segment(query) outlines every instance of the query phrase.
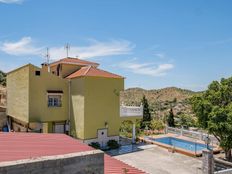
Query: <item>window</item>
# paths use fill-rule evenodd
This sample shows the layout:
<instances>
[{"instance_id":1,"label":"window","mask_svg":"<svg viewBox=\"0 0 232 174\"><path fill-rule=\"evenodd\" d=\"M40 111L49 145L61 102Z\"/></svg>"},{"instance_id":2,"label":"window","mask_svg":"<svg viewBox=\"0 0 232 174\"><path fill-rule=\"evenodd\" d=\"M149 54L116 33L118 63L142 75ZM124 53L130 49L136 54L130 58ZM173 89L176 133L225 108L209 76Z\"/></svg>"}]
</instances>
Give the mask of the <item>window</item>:
<instances>
[{"instance_id":1,"label":"window","mask_svg":"<svg viewBox=\"0 0 232 174\"><path fill-rule=\"evenodd\" d=\"M62 106L61 95L48 95L48 107L61 107Z\"/></svg>"},{"instance_id":2,"label":"window","mask_svg":"<svg viewBox=\"0 0 232 174\"><path fill-rule=\"evenodd\" d=\"M40 76L40 71L35 71L35 75L38 76Z\"/></svg>"}]
</instances>

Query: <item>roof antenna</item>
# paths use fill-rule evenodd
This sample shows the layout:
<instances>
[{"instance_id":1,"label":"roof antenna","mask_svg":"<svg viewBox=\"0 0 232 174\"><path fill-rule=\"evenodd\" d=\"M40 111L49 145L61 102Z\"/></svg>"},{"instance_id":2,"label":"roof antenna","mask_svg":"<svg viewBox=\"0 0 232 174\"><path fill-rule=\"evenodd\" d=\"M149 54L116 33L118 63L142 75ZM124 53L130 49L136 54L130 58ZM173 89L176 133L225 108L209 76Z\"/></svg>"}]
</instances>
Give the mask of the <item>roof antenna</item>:
<instances>
[{"instance_id":1,"label":"roof antenna","mask_svg":"<svg viewBox=\"0 0 232 174\"><path fill-rule=\"evenodd\" d=\"M70 46L68 42L65 46L67 58L68 58L70 47Z\"/></svg>"},{"instance_id":2,"label":"roof antenna","mask_svg":"<svg viewBox=\"0 0 232 174\"><path fill-rule=\"evenodd\" d=\"M50 59L49 48L47 46L47 49L46 56L45 56L47 59L48 72L50 72L50 67L49 62L50 64Z\"/></svg>"}]
</instances>

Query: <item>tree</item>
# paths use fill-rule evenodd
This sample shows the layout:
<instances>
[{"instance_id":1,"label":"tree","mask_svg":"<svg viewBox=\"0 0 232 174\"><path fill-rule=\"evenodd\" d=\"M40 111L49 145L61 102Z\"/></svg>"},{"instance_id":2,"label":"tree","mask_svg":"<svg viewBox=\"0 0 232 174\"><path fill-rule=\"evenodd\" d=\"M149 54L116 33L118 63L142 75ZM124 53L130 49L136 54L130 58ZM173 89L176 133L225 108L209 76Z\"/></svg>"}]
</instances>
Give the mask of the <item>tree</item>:
<instances>
[{"instance_id":1,"label":"tree","mask_svg":"<svg viewBox=\"0 0 232 174\"><path fill-rule=\"evenodd\" d=\"M221 81L214 81L209 85L207 90L203 93L192 98L191 101L193 109L198 119L199 126L215 136L219 142L221 147L225 150L225 157L228 161L232 161L231 148L232 150L232 92L232 77L227 79L221 79Z\"/></svg>"},{"instance_id":2,"label":"tree","mask_svg":"<svg viewBox=\"0 0 232 174\"><path fill-rule=\"evenodd\" d=\"M154 130L158 130L159 131L164 129L165 127L163 121L159 119L152 119L151 124L151 129Z\"/></svg>"},{"instance_id":3,"label":"tree","mask_svg":"<svg viewBox=\"0 0 232 174\"><path fill-rule=\"evenodd\" d=\"M172 107L169 112L169 115L167 117L167 123L169 127L175 127L174 115Z\"/></svg>"},{"instance_id":4,"label":"tree","mask_svg":"<svg viewBox=\"0 0 232 174\"><path fill-rule=\"evenodd\" d=\"M146 95L144 95L141 102L142 102L143 108L143 118L141 122L140 126L143 130L147 125L150 129L151 119L151 115L149 105L147 100L145 96Z\"/></svg>"},{"instance_id":5,"label":"tree","mask_svg":"<svg viewBox=\"0 0 232 174\"><path fill-rule=\"evenodd\" d=\"M191 115L185 114L184 115L183 113L179 115L178 118L178 124L179 126L188 128L192 126L195 126L195 121Z\"/></svg>"},{"instance_id":6,"label":"tree","mask_svg":"<svg viewBox=\"0 0 232 174\"><path fill-rule=\"evenodd\" d=\"M6 74L0 70L0 85L6 86Z\"/></svg>"}]
</instances>

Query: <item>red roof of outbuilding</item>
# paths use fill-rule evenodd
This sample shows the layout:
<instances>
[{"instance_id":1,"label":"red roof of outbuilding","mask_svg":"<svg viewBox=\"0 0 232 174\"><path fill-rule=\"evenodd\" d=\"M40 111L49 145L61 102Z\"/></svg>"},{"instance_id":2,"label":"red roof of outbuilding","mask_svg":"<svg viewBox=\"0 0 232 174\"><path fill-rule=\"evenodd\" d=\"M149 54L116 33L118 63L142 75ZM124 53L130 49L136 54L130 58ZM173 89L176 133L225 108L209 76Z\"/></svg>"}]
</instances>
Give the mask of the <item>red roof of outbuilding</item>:
<instances>
[{"instance_id":1,"label":"red roof of outbuilding","mask_svg":"<svg viewBox=\"0 0 232 174\"><path fill-rule=\"evenodd\" d=\"M79 152L90 151L95 149L85 144L78 140L72 138L64 134L53 134L31 133L6 133L0 132L0 162L12 161L25 159L29 159L41 157L46 156L60 155ZM105 154L104 157L104 168L105 174L123 174L126 172L122 172L126 169L128 172L128 174L145 174L142 171L124 163Z\"/></svg>"},{"instance_id":2,"label":"red roof of outbuilding","mask_svg":"<svg viewBox=\"0 0 232 174\"><path fill-rule=\"evenodd\" d=\"M66 78L70 79L74 78L87 76L92 77L98 77L113 78L122 78L124 77L108 72L103 70L90 66L85 66L87 67L83 67L79 70L78 70L67 77Z\"/></svg>"},{"instance_id":3,"label":"red roof of outbuilding","mask_svg":"<svg viewBox=\"0 0 232 174\"><path fill-rule=\"evenodd\" d=\"M97 63L84 60L80 60L82 59L67 57L69 58L64 58L54 62L50 64L50 66L54 66L58 64L68 64L77 65L86 66L90 65L96 67L100 65Z\"/></svg>"},{"instance_id":4,"label":"red roof of outbuilding","mask_svg":"<svg viewBox=\"0 0 232 174\"><path fill-rule=\"evenodd\" d=\"M110 156L105 154L104 158L104 162L105 166L104 171L105 174L125 174L123 173L132 174L145 174L145 172L129 165L123 162L111 157Z\"/></svg>"},{"instance_id":5,"label":"red roof of outbuilding","mask_svg":"<svg viewBox=\"0 0 232 174\"><path fill-rule=\"evenodd\" d=\"M46 156L59 155L71 153L87 151L94 150L93 148L84 144L77 140L67 136L68 135L62 134L51 134L29 133L0 133L0 162L5 161L12 161L22 159L36 158L37 157Z\"/></svg>"}]
</instances>

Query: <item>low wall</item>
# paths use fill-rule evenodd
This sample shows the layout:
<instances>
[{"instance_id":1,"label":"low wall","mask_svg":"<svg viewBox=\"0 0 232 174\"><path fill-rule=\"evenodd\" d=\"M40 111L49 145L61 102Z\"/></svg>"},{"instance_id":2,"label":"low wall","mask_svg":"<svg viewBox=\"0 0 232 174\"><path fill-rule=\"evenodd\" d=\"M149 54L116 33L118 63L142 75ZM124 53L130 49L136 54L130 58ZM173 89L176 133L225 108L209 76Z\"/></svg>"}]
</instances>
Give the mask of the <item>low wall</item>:
<instances>
[{"instance_id":1,"label":"low wall","mask_svg":"<svg viewBox=\"0 0 232 174\"><path fill-rule=\"evenodd\" d=\"M95 150L91 151L76 153L62 155L42 157L41 158L21 160L14 161L8 162L1 162L0 165L0 173L3 174L17 174L21 173L26 174L49 174L53 173L66 174L103 174L104 172L104 154L102 151L98 150Z\"/></svg>"}]
</instances>

